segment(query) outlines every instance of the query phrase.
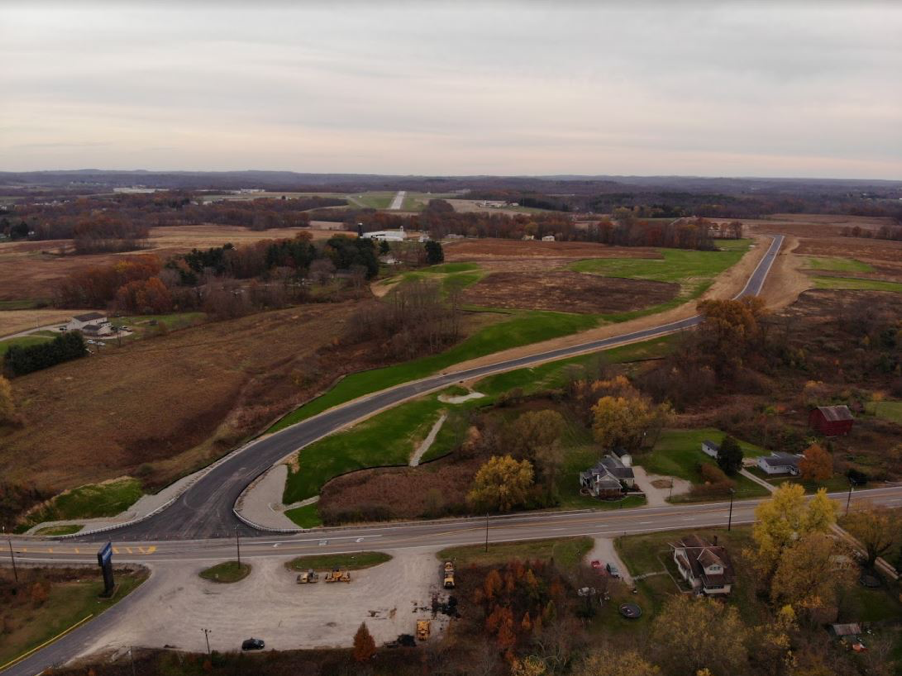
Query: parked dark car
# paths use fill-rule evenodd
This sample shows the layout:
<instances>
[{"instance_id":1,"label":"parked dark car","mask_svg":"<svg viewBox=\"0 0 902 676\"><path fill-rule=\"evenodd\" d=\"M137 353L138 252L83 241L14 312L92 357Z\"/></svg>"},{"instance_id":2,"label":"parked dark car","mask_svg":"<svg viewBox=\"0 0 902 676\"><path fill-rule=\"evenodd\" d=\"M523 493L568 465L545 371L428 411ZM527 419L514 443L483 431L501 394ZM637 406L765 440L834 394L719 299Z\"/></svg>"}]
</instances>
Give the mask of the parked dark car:
<instances>
[{"instance_id":1,"label":"parked dark car","mask_svg":"<svg viewBox=\"0 0 902 676\"><path fill-rule=\"evenodd\" d=\"M255 650L261 650L265 648L265 643L262 639L250 638L242 642L242 650L246 651Z\"/></svg>"}]
</instances>

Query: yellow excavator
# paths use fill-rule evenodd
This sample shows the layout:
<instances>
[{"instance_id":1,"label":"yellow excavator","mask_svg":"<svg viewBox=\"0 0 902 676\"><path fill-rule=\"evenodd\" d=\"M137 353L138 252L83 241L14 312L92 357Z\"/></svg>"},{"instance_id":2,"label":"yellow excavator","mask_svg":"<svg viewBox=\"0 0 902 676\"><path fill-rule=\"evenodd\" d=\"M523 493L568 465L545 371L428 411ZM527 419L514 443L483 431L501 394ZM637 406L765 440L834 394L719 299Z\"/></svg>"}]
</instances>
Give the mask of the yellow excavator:
<instances>
[{"instance_id":1,"label":"yellow excavator","mask_svg":"<svg viewBox=\"0 0 902 676\"><path fill-rule=\"evenodd\" d=\"M446 561L443 566L443 587L446 589L451 589L455 588L455 572L453 563L450 561Z\"/></svg>"},{"instance_id":2,"label":"yellow excavator","mask_svg":"<svg viewBox=\"0 0 902 676\"><path fill-rule=\"evenodd\" d=\"M350 573L346 570L335 569L325 574L325 582L330 583L341 582L350 583L351 579Z\"/></svg>"}]
</instances>

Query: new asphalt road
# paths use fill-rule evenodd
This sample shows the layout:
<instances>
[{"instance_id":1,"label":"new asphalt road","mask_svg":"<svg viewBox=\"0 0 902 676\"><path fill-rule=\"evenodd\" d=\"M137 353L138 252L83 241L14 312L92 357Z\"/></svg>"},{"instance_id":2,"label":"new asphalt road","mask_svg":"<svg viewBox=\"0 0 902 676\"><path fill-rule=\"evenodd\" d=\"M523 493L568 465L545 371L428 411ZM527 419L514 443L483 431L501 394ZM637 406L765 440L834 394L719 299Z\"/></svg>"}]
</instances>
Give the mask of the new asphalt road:
<instances>
[{"instance_id":1,"label":"new asphalt road","mask_svg":"<svg viewBox=\"0 0 902 676\"><path fill-rule=\"evenodd\" d=\"M245 526L234 516L233 507L241 492L257 477L289 454L353 422L408 399L446 387L457 382L530 366L583 353L603 350L680 331L697 325L701 319L696 316L656 327L450 374L440 374L394 387L344 404L264 438L233 454L214 467L179 497L175 503L155 516L137 524L124 526L117 531L116 539L135 541L232 537L238 526L246 536L259 535L258 531ZM776 236L738 297L759 294L783 241L783 236Z\"/></svg>"}]
</instances>

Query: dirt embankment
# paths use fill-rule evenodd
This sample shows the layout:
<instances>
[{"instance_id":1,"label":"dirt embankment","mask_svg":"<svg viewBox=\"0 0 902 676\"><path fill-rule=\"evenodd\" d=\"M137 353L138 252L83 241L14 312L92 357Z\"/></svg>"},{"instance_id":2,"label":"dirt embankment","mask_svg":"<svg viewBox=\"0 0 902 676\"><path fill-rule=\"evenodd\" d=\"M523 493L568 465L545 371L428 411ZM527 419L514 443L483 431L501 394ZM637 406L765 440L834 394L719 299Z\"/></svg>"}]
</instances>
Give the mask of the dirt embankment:
<instances>
[{"instance_id":1,"label":"dirt embankment","mask_svg":"<svg viewBox=\"0 0 902 676\"><path fill-rule=\"evenodd\" d=\"M6 480L36 485L54 491L135 472L156 486L228 450L243 436L259 428L326 387L340 374L374 366L380 352L371 346L331 347L356 308L353 302L317 305L262 313L230 321L211 323L118 347L108 345L101 354L14 379L14 395L26 425L20 429L0 431L0 472Z\"/></svg>"}]
</instances>

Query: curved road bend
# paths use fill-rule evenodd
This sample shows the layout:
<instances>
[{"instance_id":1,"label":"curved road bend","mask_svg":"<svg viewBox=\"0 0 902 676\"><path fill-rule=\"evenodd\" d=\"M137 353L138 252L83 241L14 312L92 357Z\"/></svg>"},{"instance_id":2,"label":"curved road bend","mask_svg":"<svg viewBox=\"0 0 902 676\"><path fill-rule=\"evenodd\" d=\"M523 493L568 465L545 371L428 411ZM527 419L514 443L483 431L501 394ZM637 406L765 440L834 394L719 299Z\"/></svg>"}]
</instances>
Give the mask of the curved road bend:
<instances>
[{"instance_id":1,"label":"curved road bend","mask_svg":"<svg viewBox=\"0 0 902 676\"><path fill-rule=\"evenodd\" d=\"M233 454L212 469L181 495L171 506L146 521L116 529L116 540L144 541L174 539L196 539L234 536L236 526L248 536L265 535L240 523L231 510L240 494L250 482L289 454L355 421L410 398L443 388L460 381L530 366L543 362L568 357L587 352L607 349L684 330L698 324L701 319L694 317L643 330L484 366L450 374L440 374L384 390L336 407L260 440ZM736 296L758 295L783 241L783 236L775 236L766 253L753 272L743 290ZM84 540L102 541L107 535L85 536Z\"/></svg>"},{"instance_id":2,"label":"curved road bend","mask_svg":"<svg viewBox=\"0 0 902 676\"><path fill-rule=\"evenodd\" d=\"M490 544L509 541L580 536L611 537L655 531L725 526L729 518L729 503L697 503L693 504L616 510L520 514L490 519L488 530ZM291 557L304 555L350 553L369 550L436 549L451 546L484 543L486 535L486 522L482 517L370 527L335 529L292 536L260 537L241 543L242 557ZM3 676L32 676L51 666L60 665L80 654L116 625L127 620L130 608L154 595L159 579L152 575L139 589L108 611L3 673ZM151 563L155 561L216 562L235 557L235 540L214 539L203 541L174 541L132 543L116 541L114 560L118 563ZM91 563L96 561L96 544L22 541L14 544L17 559L25 563ZM902 486L856 491L851 502L866 501L870 503L897 507L902 504ZM762 500L747 500L733 503L732 524L751 523L754 519L754 509ZM844 505L847 493L836 493L829 496Z\"/></svg>"}]
</instances>

